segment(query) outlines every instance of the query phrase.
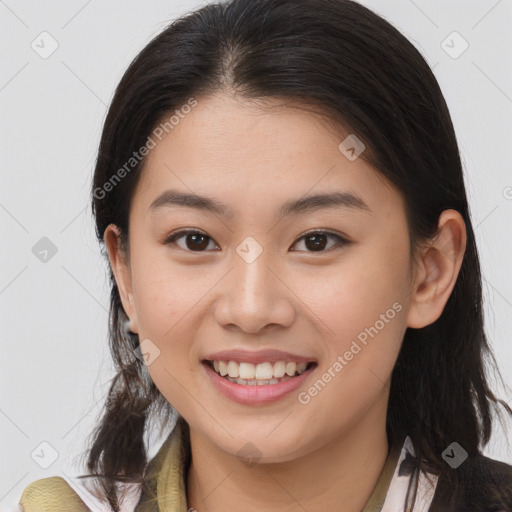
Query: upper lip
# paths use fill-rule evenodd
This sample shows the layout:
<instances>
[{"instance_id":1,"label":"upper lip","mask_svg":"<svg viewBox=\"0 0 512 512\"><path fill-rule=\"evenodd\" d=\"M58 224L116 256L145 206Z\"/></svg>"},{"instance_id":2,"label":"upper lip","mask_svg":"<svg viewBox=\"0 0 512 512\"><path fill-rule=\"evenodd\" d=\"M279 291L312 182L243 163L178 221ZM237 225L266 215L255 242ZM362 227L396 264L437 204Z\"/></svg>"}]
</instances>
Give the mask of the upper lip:
<instances>
[{"instance_id":1,"label":"upper lip","mask_svg":"<svg viewBox=\"0 0 512 512\"><path fill-rule=\"evenodd\" d=\"M241 349L233 349L231 350L225 350L213 353L205 357L205 360L216 361L225 361L246 362L256 364L267 362L271 362L273 363L279 361L303 363L316 362L315 358L305 357L295 354L274 349L270 349L257 351L249 351Z\"/></svg>"}]
</instances>

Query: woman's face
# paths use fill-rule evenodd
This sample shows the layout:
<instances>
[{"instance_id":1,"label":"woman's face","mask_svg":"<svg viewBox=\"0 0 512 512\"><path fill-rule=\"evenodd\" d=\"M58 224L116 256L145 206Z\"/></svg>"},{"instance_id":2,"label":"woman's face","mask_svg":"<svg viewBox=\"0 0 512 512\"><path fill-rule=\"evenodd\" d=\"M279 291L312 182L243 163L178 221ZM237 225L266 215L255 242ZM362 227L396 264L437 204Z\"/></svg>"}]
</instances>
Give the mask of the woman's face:
<instances>
[{"instance_id":1,"label":"woman's face","mask_svg":"<svg viewBox=\"0 0 512 512\"><path fill-rule=\"evenodd\" d=\"M199 99L197 105L151 150L133 199L130 214L130 262L123 304L142 343L149 372L158 389L187 421L193 431L228 454L241 455L248 445L261 460L284 461L303 456L356 429L384 428L390 376L406 329L411 287L408 233L403 200L366 162L338 149L343 139L312 113L288 107L265 110L223 95ZM171 235L189 229L173 241L166 243Z\"/></svg>"}]
</instances>

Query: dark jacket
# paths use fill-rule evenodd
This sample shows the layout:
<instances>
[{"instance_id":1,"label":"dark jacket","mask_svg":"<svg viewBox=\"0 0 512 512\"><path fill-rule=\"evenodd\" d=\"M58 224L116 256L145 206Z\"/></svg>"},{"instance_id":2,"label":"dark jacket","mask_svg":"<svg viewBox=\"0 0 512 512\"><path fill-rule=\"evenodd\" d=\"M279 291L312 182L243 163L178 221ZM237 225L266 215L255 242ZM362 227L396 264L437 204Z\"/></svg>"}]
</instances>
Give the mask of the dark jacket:
<instances>
[{"instance_id":1,"label":"dark jacket","mask_svg":"<svg viewBox=\"0 0 512 512\"><path fill-rule=\"evenodd\" d=\"M512 512L512 466L500 461L495 460L479 454L466 460L456 469L448 469L439 476L436 488L429 512ZM415 458L409 455L402 462L400 469L400 474L409 474L415 465Z\"/></svg>"}]
</instances>

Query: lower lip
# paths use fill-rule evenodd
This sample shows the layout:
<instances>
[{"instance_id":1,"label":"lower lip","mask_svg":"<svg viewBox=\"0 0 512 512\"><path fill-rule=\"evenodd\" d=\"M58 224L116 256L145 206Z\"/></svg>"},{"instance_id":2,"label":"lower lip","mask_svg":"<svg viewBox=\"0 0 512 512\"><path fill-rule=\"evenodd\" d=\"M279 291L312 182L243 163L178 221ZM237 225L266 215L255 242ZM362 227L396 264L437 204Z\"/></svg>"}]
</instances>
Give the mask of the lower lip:
<instances>
[{"instance_id":1,"label":"lower lip","mask_svg":"<svg viewBox=\"0 0 512 512\"><path fill-rule=\"evenodd\" d=\"M202 363L207 375L217 389L226 397L236 402L247 405L265 404L279 400L298 388L309 376L316 367L316 365L298 376L277 384L259 385L243 385L231 382L218 374L205 363Z\"/></svg>"}]
</instances>

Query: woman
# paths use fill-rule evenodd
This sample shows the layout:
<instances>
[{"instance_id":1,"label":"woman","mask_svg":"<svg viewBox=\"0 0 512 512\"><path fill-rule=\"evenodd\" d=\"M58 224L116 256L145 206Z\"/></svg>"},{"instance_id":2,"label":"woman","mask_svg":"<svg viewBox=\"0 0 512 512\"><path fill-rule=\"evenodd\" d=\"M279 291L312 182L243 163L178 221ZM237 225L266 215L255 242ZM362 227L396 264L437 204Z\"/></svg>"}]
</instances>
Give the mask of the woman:
<instances>
[{"instance_id":1,"label":"woman","mask_svg":"<svg viewBox=\"0 0 512 512\"><path fill-rule=\"evenodd\" d=\"M500 402L511 415L512 410L492 393L483 367L493 361L483 327L481 276L457 143L446 102L430 69L415 47L387 22L356 2L344 0L237 0L205 7L174 22L142 50L121 79L106 119L95 169L92 197L98 240L106 246L111 272L110 344L117 370L103 415L91 441L85 478L95 476L96 487L53 477L30 484L20 500L26 512L34 510L156 510L209 512L228 509L279 511L487 511L512 510L512 467L480 454L492 433L492 414ZM155 457L148 462L145 434L170 425L177 423Z\"/></svg>"}]
</instances>

